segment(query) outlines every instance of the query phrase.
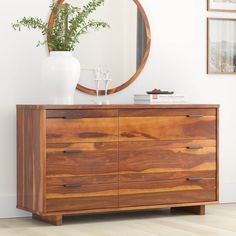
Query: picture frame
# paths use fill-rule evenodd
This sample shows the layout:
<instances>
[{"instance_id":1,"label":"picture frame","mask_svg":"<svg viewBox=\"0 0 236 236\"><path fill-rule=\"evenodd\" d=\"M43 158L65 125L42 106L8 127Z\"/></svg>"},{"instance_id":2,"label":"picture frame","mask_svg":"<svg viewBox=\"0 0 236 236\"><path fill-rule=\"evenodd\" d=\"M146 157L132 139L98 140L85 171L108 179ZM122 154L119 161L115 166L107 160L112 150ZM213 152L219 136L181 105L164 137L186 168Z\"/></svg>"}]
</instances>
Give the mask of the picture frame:
<instances>
[{"instance_id":1,"label":"picture frame","mask_svg":"<svg viewBox=\"0 0 236 236\"><path fill-rule=\"evenodd\" d=\"M225 12L236 12L236 0L207 0L207 7L208 11Z\"/></svg>"},{"instance_id":2,"label":"picture frame","mask_svg":"<svg viewBox=\"0 0 236 236\"><path fill-rule=\"evenodd\" d=\"M222 18L207 18L207 74L236 74L236 19Z\"/></svg>"}]
</instances>

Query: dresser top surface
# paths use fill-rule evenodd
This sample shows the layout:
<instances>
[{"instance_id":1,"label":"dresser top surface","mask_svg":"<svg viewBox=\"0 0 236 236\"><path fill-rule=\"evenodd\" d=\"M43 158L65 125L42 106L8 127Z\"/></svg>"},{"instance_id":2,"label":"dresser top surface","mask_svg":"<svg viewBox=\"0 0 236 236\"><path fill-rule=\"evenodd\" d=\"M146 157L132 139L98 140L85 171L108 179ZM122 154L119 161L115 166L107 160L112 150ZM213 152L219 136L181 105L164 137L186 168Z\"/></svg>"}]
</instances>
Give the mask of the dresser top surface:
<instances>
[{"instance_id":1,"label":"dresser top surface","mask_svg":"<svg viewBox=\"0 0 236 236\"><path fill-rule=\"evenodd\" d=\"M127 104L122 104L102 105L81 104L67 105L45 105L41 104L35 105L31 104L25 105L27 104L23 104L21 105L17 105L17 109L32 109L53 110L58 110L62 109L63 110L84 109L168 109L191 109L196 108L201 109L218 108L221 106L217 104L154 104L148 105L150 104L145 105Z\"/></svg>"}]
</instances>

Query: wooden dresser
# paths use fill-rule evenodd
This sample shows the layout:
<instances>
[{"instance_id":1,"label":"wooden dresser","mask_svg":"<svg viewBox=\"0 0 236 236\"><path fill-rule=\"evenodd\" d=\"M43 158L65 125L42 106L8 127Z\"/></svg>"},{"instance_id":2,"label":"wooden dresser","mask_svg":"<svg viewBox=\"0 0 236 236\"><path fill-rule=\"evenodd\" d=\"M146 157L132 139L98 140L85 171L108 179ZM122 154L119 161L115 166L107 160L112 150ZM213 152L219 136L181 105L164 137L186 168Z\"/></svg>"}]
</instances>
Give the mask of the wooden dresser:
<instances>
[{"instance_id":1,"label":"wooden dresser","mask_svg":"<svg viewBox=\"0 0 236 236\"><path fill-rule=\"evenodd\" d=\"M218 135L219 105L112 105L106 106L84 105L17 105L17 144L18 148L17 171L17 207L32 212L33 217L57 225L62 225L62 215L106 212L110 212L165 208L184 210L196 214L205 214L205 205L218 202Z\"/></svg>"}]
</instances>

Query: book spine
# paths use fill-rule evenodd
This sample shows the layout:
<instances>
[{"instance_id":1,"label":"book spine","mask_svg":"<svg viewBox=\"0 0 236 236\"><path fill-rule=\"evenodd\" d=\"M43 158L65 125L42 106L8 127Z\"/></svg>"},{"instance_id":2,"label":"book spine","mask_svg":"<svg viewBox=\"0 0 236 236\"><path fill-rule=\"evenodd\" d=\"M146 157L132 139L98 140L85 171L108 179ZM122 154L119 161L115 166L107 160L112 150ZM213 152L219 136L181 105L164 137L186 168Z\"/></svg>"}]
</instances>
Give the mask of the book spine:
<instances>
[{"instance_id":1,"label":"book spine","mask_svg":"<svg viewBox=\"0 0 236 236\"><path fill-rule=\"evenodd\" d=\"M152 95L148 96L144 95L144 96L135 95L134 98L134 100L149 101L158 101L156 100L162 101L177 100L183 100L186 98L182 95Z\"/></svg>"},{"instance_id":2,"label":"book spine","mask_svg":"<svg viewBox=\"0 0 236 236\"><path fill-rule=\"evenodd\" d=\"M163 104L167 103L165 104L176 103L185 103L188 101L185 99L171 99L167 100L158 100L154 101L146 100L134 100L134 103L137 104L158 104L165 103Z\"/></svg>"}]
</instances>

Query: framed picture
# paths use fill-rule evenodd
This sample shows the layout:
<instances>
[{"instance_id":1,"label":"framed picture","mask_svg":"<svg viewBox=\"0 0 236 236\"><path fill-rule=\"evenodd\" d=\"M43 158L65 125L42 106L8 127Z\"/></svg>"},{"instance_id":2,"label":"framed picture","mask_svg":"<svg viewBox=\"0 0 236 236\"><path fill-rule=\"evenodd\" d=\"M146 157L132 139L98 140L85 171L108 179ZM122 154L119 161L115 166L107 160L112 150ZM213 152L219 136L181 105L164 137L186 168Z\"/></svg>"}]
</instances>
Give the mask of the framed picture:
<instances>
[{"instance_id":1,"label":"framed picture","mask_svg":"<svg viewBox=\"0 0 236 236\"><path fill-rule=\"evenodd\" d=\"M211 18L208 18L207 21L207 72L209 74L236 74L236 19Z\"/></svg>"},{"instance_id":2,"label":"framed picture","mask_svg":"<svg viewBox=\"0 0 236 236\"><path fill-rule=\"evenodd\" d=\"M236 12L236 0L207 0L208 2L208 10L211 11L215 11L232 12Z\"/></svg>"}]
</instances>

